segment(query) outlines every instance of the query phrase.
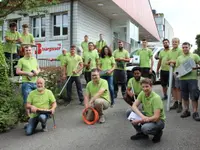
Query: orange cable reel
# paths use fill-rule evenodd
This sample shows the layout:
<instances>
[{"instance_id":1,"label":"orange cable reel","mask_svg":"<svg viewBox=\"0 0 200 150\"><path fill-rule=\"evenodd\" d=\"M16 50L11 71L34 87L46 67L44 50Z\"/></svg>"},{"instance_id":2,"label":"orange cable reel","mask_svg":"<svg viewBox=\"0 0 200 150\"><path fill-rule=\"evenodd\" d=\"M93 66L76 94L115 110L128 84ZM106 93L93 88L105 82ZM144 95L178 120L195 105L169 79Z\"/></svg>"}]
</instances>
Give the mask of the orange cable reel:
<instances>
[{"instance_id":1,"label":"orange cable reel","mask_svg":"<svg viewBox=\"0 0 200 150\"><path fill-rule=\"evenodd\" d=\"M92 107L87 107L89 108L85 108L83 111L82 116L84 122L88 125L92 125L96 123L99 119L99 115L97 111ZM94 115L94 119L91 121L87 120L87 115L86 114L90 108L91 111L92 109L92 111Z\"/></svg>"}]
</instances>

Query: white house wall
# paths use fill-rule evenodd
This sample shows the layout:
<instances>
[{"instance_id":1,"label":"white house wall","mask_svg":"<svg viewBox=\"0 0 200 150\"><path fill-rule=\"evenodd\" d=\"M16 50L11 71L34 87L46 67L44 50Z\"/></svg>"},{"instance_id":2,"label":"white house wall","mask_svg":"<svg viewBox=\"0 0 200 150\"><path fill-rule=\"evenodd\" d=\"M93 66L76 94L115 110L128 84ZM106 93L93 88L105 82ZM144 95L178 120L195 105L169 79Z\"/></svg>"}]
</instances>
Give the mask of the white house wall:
<instances>
[{"instance_id":1,"label":"white house wall","mask_svg":"<svg viewBox=\"0 0 200 150\"><path fill-rule=\"evenodd\" d=\"M108 45L108 46L112 46L112 36L111 21L110 19L106 17L94 10L80 2L78 2L78 15L77 22L78 20L77 28L75 25L74 27L77 31L77 35L76 40L77 43L81 43L83 40L84 35L88 35L89 37L89 41L95 42L99 40L99 35L101 32L104 36L104 40L105 39Z\"/></svg>"}]
</instances>

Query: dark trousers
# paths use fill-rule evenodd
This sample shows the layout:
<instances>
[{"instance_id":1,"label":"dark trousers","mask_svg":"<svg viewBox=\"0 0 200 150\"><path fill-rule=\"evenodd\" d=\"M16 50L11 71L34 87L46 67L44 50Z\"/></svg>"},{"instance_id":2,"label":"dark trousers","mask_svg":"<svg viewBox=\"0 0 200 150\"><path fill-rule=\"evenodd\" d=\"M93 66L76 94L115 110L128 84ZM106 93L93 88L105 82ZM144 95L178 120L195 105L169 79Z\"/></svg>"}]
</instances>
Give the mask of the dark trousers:
<instances>
[{"instance_id":1,"label":"dark trousers","mask_svg":"<svg viewBox=\"0 0 200 150\"><path fill-rule=\"evenodd\" d=\"M72 86L73 82L75 82L78 95L80 102L83 102L84 98L83 96L82 85L80 79L80 77L78 76L72 76L68 82L67 87L67 100L70 101L71 101L72 97L71 99L72 90ZM69 77L70 76L66 77L69 78Z\"/></svg>"},{"instance_id":2,"label":"dark trousers","mask_svg":"<svg viewBox=\"0 0 200 150\"><path fill-rule=\"evenodd\" d=\"M142 69L141 67L141 71L142 77L151 79L151 74L149 74L149 72L150 68L143 67Z\"/></svg>"},{"instance_id":3,"label":"dark trousers","mask_svg":"<svg viewBox=\"0 0 200 150\"><path fill-rule=\"evenodd\" d=\"M116 70L118 69L114 70L114 84L115 98L117 97L118 89L118 85L121 85L121 90L122 96L125 96L126 90L126 83L127 79L126 72L125 70Z\"/></svg>"},{"instance_id":4,"label":"dark trousers","mask_svg":"<svg viewBox=\"0 0 200 150\"><path fill-rule=\"evenodd\" d=\"M91 72L86 72L84 73L85 79L87 83L91 81Z\"/></svg>"}]
</instances>

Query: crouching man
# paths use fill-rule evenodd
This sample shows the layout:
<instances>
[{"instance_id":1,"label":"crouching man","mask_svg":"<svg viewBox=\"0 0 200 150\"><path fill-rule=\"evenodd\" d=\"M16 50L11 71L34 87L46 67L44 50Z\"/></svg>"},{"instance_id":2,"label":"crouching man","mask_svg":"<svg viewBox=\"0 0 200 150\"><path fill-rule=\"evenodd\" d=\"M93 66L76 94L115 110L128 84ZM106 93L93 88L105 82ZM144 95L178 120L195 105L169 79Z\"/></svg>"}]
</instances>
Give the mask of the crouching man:
<instances>
[{"instance_id":1,"label":"crouching man","mask_svg":"<svg viewBox=\"0 0 200 150\"><path fill-rule=\"evenodd\" d=\"M126 93L124 99L131 107L133 103L137 98L139 94L142 90L142 88L140 82L140 81L144 79L144 78L141 77L141 68L139 67L135 67L132 69L133 75L133 77L129 79L127 88Z\"/></svg>"},{"instance_id":2,"label":"crouching man","mask_svg":"<svg viewBox=\"0 0 200 150\"><path fill-rule=\"evenodd\" d=\"M155 143L160 142L161 137L163 133L163 131L165 124L165 115L163 107L163 103L159 95L152 91L152 83L150 79L143 79L141 82L142 87L143 91L138 95L137 100L133 103L132 108L133 109L127 112L127 117L132 111L132 110L141 118L137 120L132 120L132 123L138 134L131 136L131 140L147 139L148 137L148 135L154 135L153 139L151 140ZM138 108L138 107L141 103L143 107L143 112L140 112Z\"/></svg>"},{"instance_id":3,"label":"crouching man","mask_svg":"<svg viewBox=\"0 0 200 150\"><path fill-rule=\"evenodd\" d=\"M105 122L105 118L103 112L103 110L105 110L109 108L111 101L110 103L110 98L108 84L106 80L100 78L100 75L98 69L92 69L91 74L92 81L89 82L86 87L86 93L84 97L85 108L92 107L94 107L98 113L99 115L99 123L103 123ZM87 120L91 121L94 120L94 116L93 112L89 110L87 113Z\"/></svg>"},{"instance_id":4,"label":"crouching man","mask_svg":"<svg viewBox=\"0 0 200 150\"><path fill-rule=\"evenodd\" d=\"M47 120L49 117L49 115L44 113L45 114L37 114L37 111L40 109L48 110L52 112L50 113L54 115L55 109L57 106L55 98L53 94L50 90L46 89L45 88L45 82L43 78L38 78L36 83L37 85L37 89L32 91L29 95L27 101L27 109L30 109L31 111L29 122L26 128L26 135L32 135L34 132L36 128L38 123L41 122L42 129L43 131L47 131L47 127L46 124Z\"/></svg>"}]
</instances>

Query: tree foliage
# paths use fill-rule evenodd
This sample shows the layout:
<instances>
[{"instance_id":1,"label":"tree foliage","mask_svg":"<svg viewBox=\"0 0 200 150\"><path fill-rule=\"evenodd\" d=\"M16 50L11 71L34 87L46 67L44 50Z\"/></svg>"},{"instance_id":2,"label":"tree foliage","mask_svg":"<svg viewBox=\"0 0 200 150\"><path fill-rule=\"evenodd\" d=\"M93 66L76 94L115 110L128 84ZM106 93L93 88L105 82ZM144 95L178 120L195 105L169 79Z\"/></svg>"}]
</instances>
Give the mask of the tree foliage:
<instances>
[{"instance_id":1,"label":"tree foliage","mask_svg":"<svg viewBox=\"0 0 200 150\"><path fill-rule=\"evenodd\" d=\"M200 57L200 34L198 34L195 39L196 39L197 49L193 52L199 55Z\"/></svg>"},{"instance_id":2,"label":"tree foliage","mask_svg":"<svg viewBox=\"0 0 200 150\"><path fill-rule=\"evenodd\" d=\"M28 13L44 11L45 10L42 10L41 6L46 6L53 5L59 3L59 0L2 0L0 3L0 18L3 18L12 13L16 11L20 11L22 14L26 14Z\"/></svg>"}]
</instances>

